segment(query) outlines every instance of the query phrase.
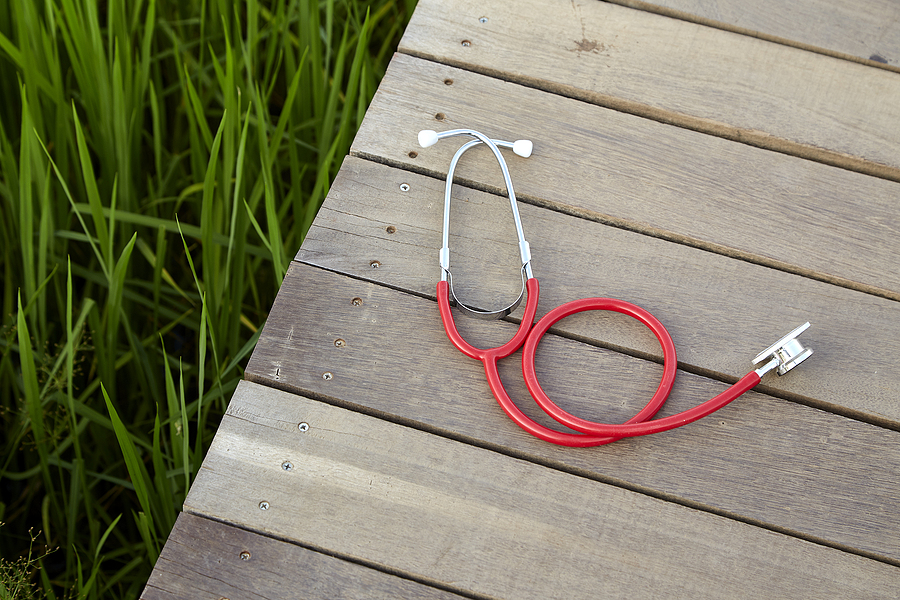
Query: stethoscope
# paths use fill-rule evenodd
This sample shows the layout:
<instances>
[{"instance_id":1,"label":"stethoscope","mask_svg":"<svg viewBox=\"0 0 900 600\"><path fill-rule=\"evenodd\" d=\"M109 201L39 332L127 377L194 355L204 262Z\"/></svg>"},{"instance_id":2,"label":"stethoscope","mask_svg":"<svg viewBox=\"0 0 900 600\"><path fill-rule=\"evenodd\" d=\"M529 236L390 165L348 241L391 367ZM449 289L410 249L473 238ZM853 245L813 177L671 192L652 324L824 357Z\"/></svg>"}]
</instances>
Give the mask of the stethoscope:
<instances>
[{"instance_id":1,"label":"stethoscope","mask_svg":"<svg viewBox=\"0 0 900 600\"><path fill-rule=\"evenodd\" d=\"M804 347L796 338L811 324L805 323L762 352L753 360L753 364L765 364L746 375L725 391L698 406L671 416L650 421L665 402L672 388L677 368L676 352L671 336L662 324L647 311L631 303L611 298L586 298L565 303L548 312L534 325L539 295L539 283L532 273L530 247L525 239L511 178L500 148L512 149L517 155L528 158L534 146L529 140L520 140L513 143L491 139L475 130L457 129L439 133L429 130L419 131L418 138L421 147L429 147L444 138L464 135L476 138L460 147L451 160L445 186L442 247L440 253L441 280L437 284L438 307L447 336L460 353L483 362L488 383L497 401L509 417L525 431L545 441L564 446L583 447L602 445L624 438L666 431L698 420L720 409L757 385L765 374L773 370L782 376L812 355L813 351ZM591 310L615 311L637 319L654 333L663 350L663 375L657 390L645 407L624 424L607 424L584 420L562 409L549 398L538 381L535 371L535 354L540 340L552 326L562 319L577 313ZM454 294L450 269L449 233L451 190L455 169L462 155L471 148L483 143L492 151L500 166L514 218L522 264L522 291L512 304L499 310L489 311L466 305ZM504 345L486 349L476 348L466 342L458 332L451 310L453 304L466 314L483 319L498 319L506 316L516 309L527 294L525 310L516 334ZM511 400L499 376L497 362L515 352L522 347L522 371L528 390L540 407L556 421L579 433L564 433L545 427L525 415Z\"/></svg>"}]
</instances>

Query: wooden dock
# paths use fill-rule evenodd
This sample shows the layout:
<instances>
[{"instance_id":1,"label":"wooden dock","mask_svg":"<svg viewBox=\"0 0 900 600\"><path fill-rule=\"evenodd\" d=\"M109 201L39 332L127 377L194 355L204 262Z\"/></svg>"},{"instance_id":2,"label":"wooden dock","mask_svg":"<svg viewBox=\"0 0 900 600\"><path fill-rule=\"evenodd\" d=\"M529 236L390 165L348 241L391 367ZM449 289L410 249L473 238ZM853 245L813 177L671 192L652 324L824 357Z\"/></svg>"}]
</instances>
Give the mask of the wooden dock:
<instances>
[{"instance_id":1,"label":"wooden dock","mask_svg":"<svg viewBox=\"0 0 900 600\"><path fill-rule=\"evenodd\" d=\"M142 598L258 598L898 598L900 588L900 7L875 0L804 0L796 2L529 0L422 0L329 195L289 270L257 347ZM679 370L673 394L659 416L674 414L712 398L753 368L749 359L800 323L813 323L802 339L816 354L785 377L766 375L759 387L709 417L676 430L592 448L566 448L540 441L517 427L493 400L481 364L462 355L447 340L436 305L444 179L461 137L422 150L415 141L419 129L475 128L497 139L532 139L533 157L507 157L541 292L538 316L569 300L598 296L626 299L650 311L670 330L678 350ZM620 314L588 312L562 320L543 340L537 356L538 377L548 394L580 417L618 424L637 412L654 392L662 372L660 345L642 325ZM500 306L520 293L518 248L499 169L485 148L475 148L457 170L450 245L458 294L476 306ZM476 346L503 344L516 330L522 308L505 320L488 322L456 317L461 331ZM524 386L518 352L499 365L510 395L527 415L550 427Z\"/></svg>"}]
</instances>

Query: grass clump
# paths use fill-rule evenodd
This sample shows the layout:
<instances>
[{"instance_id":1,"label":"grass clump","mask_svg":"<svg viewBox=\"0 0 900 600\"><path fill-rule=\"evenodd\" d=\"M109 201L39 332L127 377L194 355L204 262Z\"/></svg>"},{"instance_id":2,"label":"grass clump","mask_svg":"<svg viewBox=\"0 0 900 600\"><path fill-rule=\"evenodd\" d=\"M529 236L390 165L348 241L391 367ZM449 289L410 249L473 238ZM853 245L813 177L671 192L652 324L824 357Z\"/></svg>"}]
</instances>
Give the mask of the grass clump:
<instances>
[{"instance_id":1,"label":"grass clump","mask_svg":"<svg viewBox=\"0 0 900 600\"><path fill-rule=\"evenodd\" d=\"M0 534L3 597L129 598L138 597L168 534L265 319L287 267L326 194L411 13L415 0L230 0L45 0L0 3L0 230L3 285L0 342L0 519L7 523ZM15 580L26 595L8 595ZM5 575L17 564L21 579ZM33 553L35 546L60 550Z\"/></svg>"}]
</instances>

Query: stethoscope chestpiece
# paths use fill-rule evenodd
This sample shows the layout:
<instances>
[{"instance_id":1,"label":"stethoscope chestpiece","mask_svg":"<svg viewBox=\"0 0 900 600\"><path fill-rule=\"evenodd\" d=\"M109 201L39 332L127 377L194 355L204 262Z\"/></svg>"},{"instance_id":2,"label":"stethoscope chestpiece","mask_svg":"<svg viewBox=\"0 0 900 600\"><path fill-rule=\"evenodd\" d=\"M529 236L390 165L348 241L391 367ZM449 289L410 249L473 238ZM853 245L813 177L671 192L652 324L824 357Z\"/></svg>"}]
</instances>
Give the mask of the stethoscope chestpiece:
<instances>
[{"instance_id":1,"label":"stethoscope chestpiece","mask_svg":"<svg viewBox=\"0 0 900 600\"><path fill-rule=\"evenodd\" d=\"M810 322L806 323L798 327L756 356L752 362L754 366L768 360L767 364L756 371L761 375L776 368L779 376L783 375L807 359L813 354L813 350L805 347L797 339L800 334L810 327Z\"/></svg>"}]
</instances>

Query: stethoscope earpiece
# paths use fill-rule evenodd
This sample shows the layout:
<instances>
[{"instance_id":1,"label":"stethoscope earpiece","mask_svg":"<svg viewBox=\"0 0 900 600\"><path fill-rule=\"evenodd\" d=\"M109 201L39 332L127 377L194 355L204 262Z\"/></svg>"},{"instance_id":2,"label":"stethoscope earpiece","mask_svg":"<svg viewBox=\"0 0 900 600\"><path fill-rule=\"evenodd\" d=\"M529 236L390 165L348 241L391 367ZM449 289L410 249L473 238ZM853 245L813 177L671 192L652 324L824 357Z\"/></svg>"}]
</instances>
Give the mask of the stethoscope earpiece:
<instances>
[{"instance_id":1,"label":"stethoscope earpiece","mask_svg":"<svg viewBox=\"0 0 900 600\"><path fill-rule=\"evenodd\" d=\"M425 148L429 147L433 145L437 142L439 138L437 132L432 130L423 130L418 133L418 141L421 147Z\"/></svg>"},{"instance_id":2,"label":"stethoscope earpiece","mask_svg":"<svg viewBox=\"0 0 900 600\"><path fill-rule=\"evenodd\" d=\"M530 157L533 151L533 143L529 140L517 140L511 144L507 142L502 142L498 140L493 140L498 147L508 147L512 149L514 153L524 158ZM449 135L438 134L435 130L421 130L418 134L418 143L423 148L427 148L437 143L437 141L443 137L449 137ZM443 132L447 134L452 132Z\"/></svg>"}]
</instances>

